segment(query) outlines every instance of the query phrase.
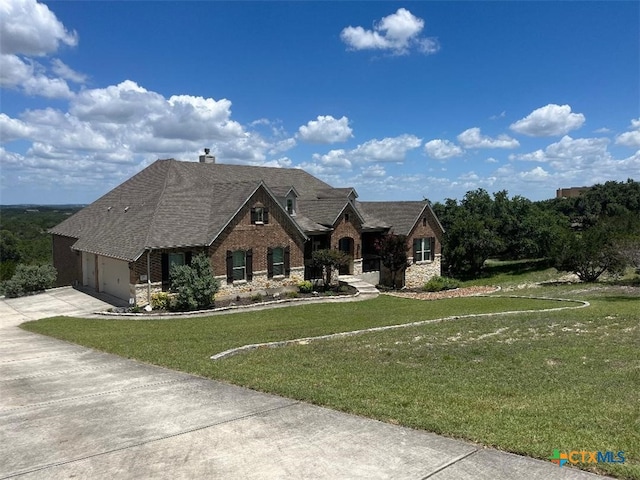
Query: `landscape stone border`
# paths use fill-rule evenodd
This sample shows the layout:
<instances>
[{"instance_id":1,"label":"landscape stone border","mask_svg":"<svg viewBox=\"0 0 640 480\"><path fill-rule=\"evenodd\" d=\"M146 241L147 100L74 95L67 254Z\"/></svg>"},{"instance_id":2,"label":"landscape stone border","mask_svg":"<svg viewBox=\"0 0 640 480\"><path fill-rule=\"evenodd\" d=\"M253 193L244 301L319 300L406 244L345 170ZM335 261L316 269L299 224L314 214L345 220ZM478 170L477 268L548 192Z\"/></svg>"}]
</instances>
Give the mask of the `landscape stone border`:
<instances>
[{"instance_id":1,"label":"landscape stone border","mask_svg":"<svg viewBox=\"0 0 640 480\"><path fill-rule=\"evenodd\" d=\"M498 297L505 298L517 298L528 299L549 300L561 302L576 303L580 305L537 310L530 310L510 311L476 314L456 315L435 319L377 327L352 331L342 332L312 337L308 337L289 340L269 342L245 345L227 350L211 356L210 359L215 361L244 352L262 348L277 348L292 345L306 345L311 342L352 336L375 332L418 326L446 321L502 315L530 313L549 312L560 311L570 309L586 308L591 304L587 301L582 300L529 296L507 295L484 295L474 295L480 297L494 298Z\"/></svg>"}]
</instances>

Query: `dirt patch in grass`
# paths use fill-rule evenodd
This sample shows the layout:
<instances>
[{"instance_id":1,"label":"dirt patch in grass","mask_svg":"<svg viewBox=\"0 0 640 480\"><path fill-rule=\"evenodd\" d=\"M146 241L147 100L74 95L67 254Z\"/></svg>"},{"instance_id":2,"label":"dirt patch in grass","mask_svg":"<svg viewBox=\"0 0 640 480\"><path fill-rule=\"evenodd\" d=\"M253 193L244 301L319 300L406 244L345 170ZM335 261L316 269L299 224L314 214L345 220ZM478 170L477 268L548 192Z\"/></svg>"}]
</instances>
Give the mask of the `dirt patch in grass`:
<instances>
[{"instance_id":1,"label":"dirt patch in grass","mask_svg":"<svg viewBox=\"0 0 640 480\"><path fill-rule=\"evenodd\" d=\"M493 293L499 290L499 288L494 286L471 286L450 290L446 290L438 292L409 291L395 292L386 292L387 295L420 300L435 300L447 298L454 298Z\"/></svg>"}]
</instances>

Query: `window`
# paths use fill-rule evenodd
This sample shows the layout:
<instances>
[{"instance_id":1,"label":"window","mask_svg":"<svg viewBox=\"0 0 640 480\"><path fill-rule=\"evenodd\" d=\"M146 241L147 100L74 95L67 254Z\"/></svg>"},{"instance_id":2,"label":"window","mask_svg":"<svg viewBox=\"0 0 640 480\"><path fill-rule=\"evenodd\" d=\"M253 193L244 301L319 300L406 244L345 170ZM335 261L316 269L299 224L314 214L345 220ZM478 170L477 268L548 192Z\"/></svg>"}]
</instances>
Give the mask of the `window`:
<instances>
[{"instance_id":1,"label":"window","mask_svg":"<svg viewBox=\"0 0 640 480\"><path fill-rule=\"evenodd\" d=\"M251 224L268 224L268 209L264 207L255 207L251 209Z\"/></svg>"},{"instance_id":2,"label":"window","mask_svg":"<svg viewBox=\"0 0 640 480\"><path fill-rule=\"evenodd\" d=\"M290 273L290 247L284 247L267 248L267 269L268 277L271 278L275 276L288 276Z\"/></svg>"},{"instance_id":3,"label":"window","mask_svg":"<svg viewBox=\"0 0 640 480\"><path fill-rule=\"evenodd\" d=\"M185 264L185 254L183 253L169 253L168 256L169 266L169 270L173 265L177 265L180 266Z\"/></svg>"},{"instance_id":4,"label":"window","mask_svg":"<svg viewBox=\"0 0 640 480\"><path fill-rule=\"evenodd\" d=\"M246 277L246 255L245 251L233 251L233 281L244 280Z\"/></svg>"},{"instance_id":5,"label":"window","mask_svg":"<svg viewBox=\"0 0 640 480\"><path fill-rule=\"evenodd\" d=\"M416 262L429 261L433 260L433 252L434 248L435 238L431 237L421 238L414 239L413 245L414 255L414 263Z\"/></svg>"},{"instance_id":6,"label":"window","mask_svg":"<svg viewBox=\"0 0 640 480\"><path fill-rule=\"evenodd\" d=\"M244 281L242 280L251 281L252 279L252 249L245 250L240 250L232 251L228 250L226 256L227 282L232 283L236 281Z\"/></svg>"},{"instance_id":7,"label":"window","mask_svg":"<svg viewBox=\"0 0 640 480\"><path fill-rule=\"evenodd\" d=\"M161 272L162 286L163 290L167 290L170 285L170 270L173 265L187 265L191 264L192 254L191 250L186 252L179 252L161 253ZM153 274L151 278L155 278Z\"/></svg>"},{"instance_id":8,"label":"window","mask_svg":"<svg viewBox=\"0 0 640 480\"><path fill-rule=\"evenodd\" d=\"M292 215L293 213L294 215L294 202L292 198L288 198L286 201L286 208L288 213Z\"/></svg>"},{"instance_id":9,"label":"window","mask_svg":"<svg viewBox=\"0 0 640 480\"><path fill-rule=\"evenodd\" d=\"M273 251L273 275L276 276L284 275L284 248L274 248Z\"/></svg>"}]
</instances>

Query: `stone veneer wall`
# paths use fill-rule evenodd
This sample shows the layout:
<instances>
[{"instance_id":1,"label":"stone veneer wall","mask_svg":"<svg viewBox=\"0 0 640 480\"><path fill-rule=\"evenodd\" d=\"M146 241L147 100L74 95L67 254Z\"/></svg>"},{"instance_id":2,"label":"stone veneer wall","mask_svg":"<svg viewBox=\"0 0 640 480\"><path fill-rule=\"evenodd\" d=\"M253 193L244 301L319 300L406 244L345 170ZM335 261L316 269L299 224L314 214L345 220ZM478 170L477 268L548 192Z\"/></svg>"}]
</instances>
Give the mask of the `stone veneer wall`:
<instances>
[{"instance_id":1,"label":"stone veneer wall","mask_svg":"<svg viewBox=\"0 0 640 480\"><path fill-rule=\"evenodd\" d=\"M291 267L289 277L279 276L268 278L267 271L253 271L253 278L251 282L241 281L236 281L231 284L226 282L226 276L216 276L220 284L220 289L216 296L218 298L241 296L260 293L264 295L268 290L275 289L275 290L286 289L297 290L298 284L304 280L304 267Z\"/></svg>"},{"instance_id":2,"label":"stone veneer wall","mask_svg":"<svg viewBox=\"0 0 640 480\"><path fill-rule=\"evenodd\" d=\"M429 261L414 263L410 263L414 260L411 256L409 259L410 264L405 273L405 286L408 288L419 288L432 277L441 275L441 254L436 254L433 261Z\"/></svg>"},{"instance_id":3,"label":"stone veneer wall","mask_svg":"<svg viewBox=\"0 0 640 480\"><path fill-rule=\"evenodd\" d=\"M267 290L273 289L277 291L281 289L297 289L298 283L304 280L304 267L293 267L288 277L281 276L268 278L266 271L262 271L254 272L252 282L240 281L229 285L226 281L226 276L216 276L220 287L218 292L216 298L234 297L238 295L242 296L259 293L266 294ZM141 284L131 285L132 289L135 290L136 305L143 306L149 304L147 283ZM152 294L162 291L162 282L153 282L150 289Z\"/></svg>"},{"instance_id":4,"label":"stone veneer wall","mask_svg":"<svg viewBox=\"0 0 640 480\"><path fill-rule=\"evenodd\" d=\"M150 299L148 297L148 287L147 283L142 284L130 285L135 292L135 304L138 306L144 306L150 303ZM162 282L152 282L150 286L150 293L153 294L158 292L162 292Z\"/></svg>"}]
</instances>

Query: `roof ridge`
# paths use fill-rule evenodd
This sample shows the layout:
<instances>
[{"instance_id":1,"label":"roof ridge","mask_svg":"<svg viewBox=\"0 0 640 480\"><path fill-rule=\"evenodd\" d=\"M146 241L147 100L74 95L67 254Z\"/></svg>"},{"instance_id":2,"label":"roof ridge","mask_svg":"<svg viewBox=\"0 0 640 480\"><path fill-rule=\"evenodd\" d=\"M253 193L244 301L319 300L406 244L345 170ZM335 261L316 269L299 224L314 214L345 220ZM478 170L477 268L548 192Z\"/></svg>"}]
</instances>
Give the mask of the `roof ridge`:
<instances>
[{"instance_id":1,"label":"roof ridge","mask_svg":"<svg viewBox=\"0 0 640 480\"><path fill-rule=\"evenodd\" d=\"M154 226L156 222L157 214L162 204L162 199L167 189L168 181L169 177L168 172L168 168L166 168L164 172L165 177L163 187L157 201L156 206L152 215L152 220L147 231L144 244L144 248L146 249L150 243L150 238L154 230ZM167 164L169 168L171 167L176 160L172 159L166 159ZM159 159L153 164L163 161Z\"/></svg>"}]
</instances>

